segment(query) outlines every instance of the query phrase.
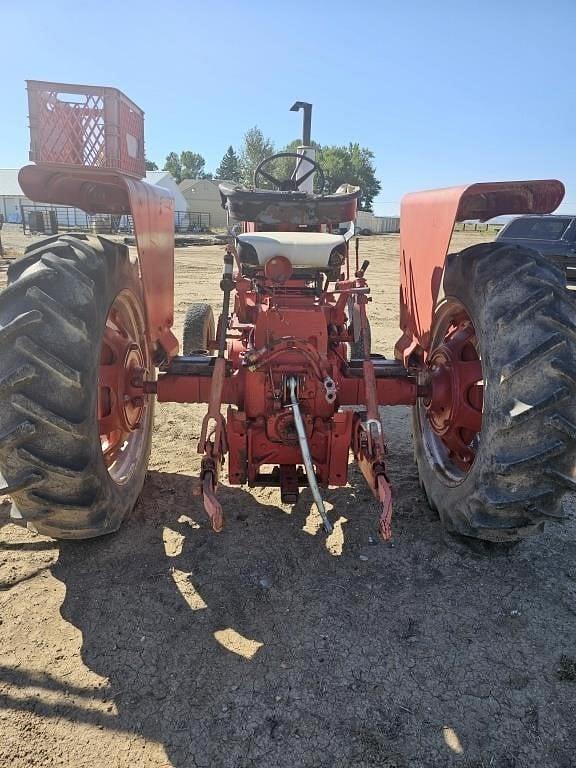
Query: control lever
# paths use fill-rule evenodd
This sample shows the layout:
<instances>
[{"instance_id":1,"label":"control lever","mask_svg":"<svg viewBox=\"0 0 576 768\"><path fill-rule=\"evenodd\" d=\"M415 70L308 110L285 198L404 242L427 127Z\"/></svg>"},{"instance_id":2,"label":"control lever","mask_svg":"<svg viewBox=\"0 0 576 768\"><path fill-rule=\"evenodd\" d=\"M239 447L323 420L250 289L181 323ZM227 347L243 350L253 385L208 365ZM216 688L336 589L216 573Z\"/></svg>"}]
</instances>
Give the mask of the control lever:
<instances>
[{"instance_id":1,"label":"control lever","mask_svg":"<svg viewBox=\"0 0 576 768\"><path fill-rule=\"evenodd\" d=\"M369 260L364 260L362 264L355 274L356 278L360 278L364 277L364 275L370 263Z\"/></svg>"},{"instance_id":2,"label":"control lever","mask_svg":"<svg viewBox=\"0 0 576 768\"><path fill-rule=\"evenodd\" d=\"M327 516L325 509L324 504L317 482L304 425L297 396L297 380L295 376L290 376L287 381L290 392L290 395L295 424L306 472L308 483L313 497L323 522L324 529L328 534L332 533L333 528Z\"/></svg>"}]
</instances>

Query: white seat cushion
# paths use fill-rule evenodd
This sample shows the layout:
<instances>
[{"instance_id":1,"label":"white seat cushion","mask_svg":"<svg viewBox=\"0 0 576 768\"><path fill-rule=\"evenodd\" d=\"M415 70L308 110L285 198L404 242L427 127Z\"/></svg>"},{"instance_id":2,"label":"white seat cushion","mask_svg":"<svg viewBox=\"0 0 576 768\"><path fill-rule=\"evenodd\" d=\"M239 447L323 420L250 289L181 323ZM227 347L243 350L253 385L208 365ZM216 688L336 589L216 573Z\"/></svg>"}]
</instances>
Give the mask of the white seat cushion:
<instances>
[{"instance_id":1,"label":"white seat cushion","mask_svg":"<svg viewBox=\"0 0 576 768\"><path fill-rule=\"evenodd\" d=\"M263 265L271 258L275 256L283 256L289 259L293 267L302 267L322 269L328 267L330 256L334 248L342 245L346 242L343 236L324 233L308 232L259 232L242 234L237 237L239 242L253 247L257 253L259 264Z\"/></svg>"}]
</instances>

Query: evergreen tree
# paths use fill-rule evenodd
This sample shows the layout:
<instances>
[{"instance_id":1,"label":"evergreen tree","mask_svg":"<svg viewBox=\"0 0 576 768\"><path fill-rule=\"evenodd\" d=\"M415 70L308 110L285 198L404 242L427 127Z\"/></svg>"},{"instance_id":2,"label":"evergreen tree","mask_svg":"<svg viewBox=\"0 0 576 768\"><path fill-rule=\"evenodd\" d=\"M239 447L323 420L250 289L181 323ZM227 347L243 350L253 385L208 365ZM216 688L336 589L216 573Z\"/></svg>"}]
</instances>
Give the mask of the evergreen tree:
<instances>
[{"instance_id":1,"label":"evergreen tree","mask_svg":"<svg viewBox=\"0 0 576 768\"><path fill-rule=\"evenodd\" d=\"M240 163L238 156L232 146L229 146L220 164L216 170L215 175L218 179L240 182L242 177Z\"/></svg>"}]
</instances>

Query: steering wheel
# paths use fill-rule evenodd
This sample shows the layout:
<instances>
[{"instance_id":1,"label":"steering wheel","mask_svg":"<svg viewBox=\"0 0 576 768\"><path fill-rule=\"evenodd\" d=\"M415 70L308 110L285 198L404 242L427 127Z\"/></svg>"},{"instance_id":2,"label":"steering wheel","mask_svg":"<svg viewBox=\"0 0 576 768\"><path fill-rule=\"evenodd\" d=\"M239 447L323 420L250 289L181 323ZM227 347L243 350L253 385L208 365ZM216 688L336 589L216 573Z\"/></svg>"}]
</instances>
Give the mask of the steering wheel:
<instances>
[{"instance_id":1,"label":"steering wheel","mask_svg":"<svg viewBox=\"0 0 576 768\"><path fill-rule=\"evenodd\" d=\"M259 163L254 172L254 186L258 188L258 178L261 176L274 186L275 189L282 191L298 191L301 184L315 172L318 172L318 184L320 189L323 189L325 184L325 177L323 171L316 161L305 155L301 155L291 152L281 152L270 156ZM272 174L265 171L263 168L280 158L293 158L299 160L291 176L287 179L278 179ZM303 162L307 163L311 166L308 171L298 178L296 176Z\"/></svg>"}]
</instances>

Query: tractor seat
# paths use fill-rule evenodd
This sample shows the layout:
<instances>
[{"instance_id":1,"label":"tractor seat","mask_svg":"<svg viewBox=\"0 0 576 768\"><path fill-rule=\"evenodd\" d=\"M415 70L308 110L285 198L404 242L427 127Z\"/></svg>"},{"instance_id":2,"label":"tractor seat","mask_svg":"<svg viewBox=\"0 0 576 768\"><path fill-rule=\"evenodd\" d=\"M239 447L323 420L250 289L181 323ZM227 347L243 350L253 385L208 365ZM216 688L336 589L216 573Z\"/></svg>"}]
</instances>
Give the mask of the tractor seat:
<instances>
[{"instance_id":1,"label":"tractor seat","mask_svg":"<svg viewBox=\"0 0 576 768\"><path fill-rule=\"evenodd\" d=\"M261 232L241 234L237 236L239 261L244 264L264 266L268 260L275 256L284 256L289 260L293 268L310 268L320 270L336 267L343 263L346 253L346 239L341 235L312 232Z\"/></svg>"}]
</instances>

